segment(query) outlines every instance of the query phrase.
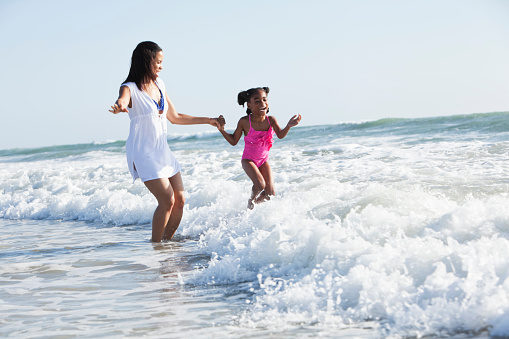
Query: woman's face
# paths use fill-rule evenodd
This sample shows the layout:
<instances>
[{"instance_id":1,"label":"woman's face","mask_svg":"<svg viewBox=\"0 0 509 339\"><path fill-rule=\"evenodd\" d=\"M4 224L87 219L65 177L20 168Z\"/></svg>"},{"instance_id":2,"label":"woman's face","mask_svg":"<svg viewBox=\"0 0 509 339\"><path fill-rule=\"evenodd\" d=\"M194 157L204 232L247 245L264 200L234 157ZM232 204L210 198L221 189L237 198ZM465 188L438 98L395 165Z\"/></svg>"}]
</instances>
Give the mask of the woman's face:
<instances>
[{"instance_id":1,"label":"woman's face","mask_svg":"<svg viewBox=\"0 0 509 339\"><path fill-rule=\"evenodd\" d=\"M152 69L153 73L157 78L158 76L160 71L163 69L162 64L164 57L163 53L164 52L161 51L157 52L156 56L152 61Z\"/></svg>"},{"instance_id":2,"label":"woman's face","mask_svg":"<svg viewBox=\"0 0 509 339\"><path fill-rule=\"evenodd\" d=\"M251 109L252 113L258 115L263 115L267 114L269 108L267 95L265 91L263 90L257 90L255 93L250 96L250 99L246 106L250 109Z\"/></svg>"}]
</instances>

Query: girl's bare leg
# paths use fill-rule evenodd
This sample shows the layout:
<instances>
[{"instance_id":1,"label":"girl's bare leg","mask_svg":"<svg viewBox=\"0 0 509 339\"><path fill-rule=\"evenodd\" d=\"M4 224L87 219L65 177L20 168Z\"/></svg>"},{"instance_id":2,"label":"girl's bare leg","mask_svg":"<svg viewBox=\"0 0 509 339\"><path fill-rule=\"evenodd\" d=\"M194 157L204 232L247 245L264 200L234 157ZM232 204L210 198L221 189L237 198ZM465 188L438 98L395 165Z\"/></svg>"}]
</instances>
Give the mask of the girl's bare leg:
<instances>
[{"instance_id":1,"label":"girl's bare leg","mask_svg":"<svg viewBox=\"0 0 509 339\"><path fill-rule=\"evenodd\" d=\"M169 179L158 179L147 181L144 184L155 197L159 203L154 212L152 223L152 242L159 242L163 239L171 239L171 238L177 229L182 216L184 201L183 183L179 172L175 176Z\"/></svg>"},{"instance_id":2,"label":"girl's bare leg","mask_svg":"<svg viewBox=\"0 0 509 339\"><path fill-rule=\"evenodd\" d=\"M270 196L275 196L274 183L270 166L268 162L269 161L267 161L258 168L265 182L265 187L264 189L257 198L256 197L255 203L260 203L265 201L270 200Z\"/></svg>"},{"instance_id":3,"label":"girl's bare leg","mask_svg":"<svg viewBox=\"0 0 509 339\"><path fill-rule=\"evenodd\" d=\"M185 201L184 188L180 172L169 179L174 193L174 202L172 210L168 221L166 226L165 231L163 238L165 240L171 240L178 228L182 218Z\"/></svg>"},{"instance_id":4,"label":"girl's bare leg","mask_svg":"<svg viewBox=\"0 0 509 339\"><path fill-rule=\"evenodd\" d=\"M258 196L265 188L265 180L259 169L258 169L253 161L246 159L242 159L242 166L244 170L253 183L252 189L252 193L250 198L248 201L248 208L251 209L254 207L254 201Z\"/></svg>"}]
</instances>

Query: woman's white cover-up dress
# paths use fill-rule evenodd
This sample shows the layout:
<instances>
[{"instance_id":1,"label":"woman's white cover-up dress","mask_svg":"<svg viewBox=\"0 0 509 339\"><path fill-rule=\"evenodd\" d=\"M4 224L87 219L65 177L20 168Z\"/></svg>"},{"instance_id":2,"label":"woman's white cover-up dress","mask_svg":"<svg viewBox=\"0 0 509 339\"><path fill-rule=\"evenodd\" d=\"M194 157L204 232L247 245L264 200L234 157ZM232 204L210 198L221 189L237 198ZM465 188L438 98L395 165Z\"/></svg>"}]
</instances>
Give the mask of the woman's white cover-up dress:
<instances>
[{"instance_id":1,"label":"woman's white cover-up dress","mask_svg":"<svg viewBox=\"0 0 509 339\"><path fill-rule=\"evenodd\" d=\"M146 92L140 90L134 82L128 82L121 85L129 87L131 95L132 107L128 108L130 121L130 132L126 144L126 153L129 170L133 178L133 183L138 177L143 182L160 178L170 178L176 174L181 170L181 166L172 153L168 145L167 138L167 128L166 115L169 105L165 103L163 112L160 114L155 102ZM166 92L164 82L158 77L156 83L164 96Z\"/></svg>"}]
</instances>

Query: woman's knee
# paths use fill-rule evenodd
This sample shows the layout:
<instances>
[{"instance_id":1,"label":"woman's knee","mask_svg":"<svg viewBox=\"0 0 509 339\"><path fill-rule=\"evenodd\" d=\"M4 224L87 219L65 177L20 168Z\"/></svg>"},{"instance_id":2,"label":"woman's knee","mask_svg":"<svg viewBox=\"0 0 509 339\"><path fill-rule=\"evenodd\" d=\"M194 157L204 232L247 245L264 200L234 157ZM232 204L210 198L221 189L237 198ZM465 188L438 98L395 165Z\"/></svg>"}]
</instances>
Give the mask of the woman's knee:
<instances>
[{"instance_id":1,"label":"woman's knee","mask_svg":"<svg viewBox=\"0 0 509 339\"><path fill-rule=\"evenodd\" d=\"M158 199L158 204L168 212L172 210L172 209L175 204L175 199L173 195L165 195L165 196Z\"/></svg>"},{"instance_id":2,"label":"woman's knee","mask_svg":"<svg viewBox=\"0 0 509 339\"><path fill-rule=\"evenodd\" d=\"M183 209L185 204L185 196L183 191L175 191L174 194L174 207L176 208Z\"/></svg>"}]
</instances>

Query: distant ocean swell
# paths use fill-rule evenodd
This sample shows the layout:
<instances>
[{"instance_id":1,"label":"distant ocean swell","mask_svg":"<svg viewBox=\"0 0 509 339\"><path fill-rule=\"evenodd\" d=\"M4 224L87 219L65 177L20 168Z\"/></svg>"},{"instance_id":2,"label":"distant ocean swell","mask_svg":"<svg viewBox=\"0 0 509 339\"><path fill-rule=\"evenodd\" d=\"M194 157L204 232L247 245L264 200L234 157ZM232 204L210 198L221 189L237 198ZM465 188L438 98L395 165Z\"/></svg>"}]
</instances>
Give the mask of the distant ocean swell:
<instances>
[{"instance_id":1,"label":"distant ocean swell","mask_svg":"<svg viewBox=\"0 0 509 339\"><path fill-rule=\"evenodd\" d=\"M300 325L321 329L373 328L381 335L397 337L489 333L494 336L509 336L509 263L507 256L509 245L509 112L420 119L385 119L377 121L294 128L287 138L275 142L270 161L274 173L277 195L269 202L249 211L245 208L251 185L240 166L241 146L231 147L216 133L170 137L168 143L182 164L187 203L178 237L199 240L197 250L211 258L205 267L195 269L185 274L181 283L191 286L235 285L251 296L245 309L232 320L232 326L251 328L277 328ZM133 185L125 164L124 141L108 143L0 151L0 219L77 220L108 225L142 225L149 228L155 201L139 181Z\"/></svg>"}]
</instances>

